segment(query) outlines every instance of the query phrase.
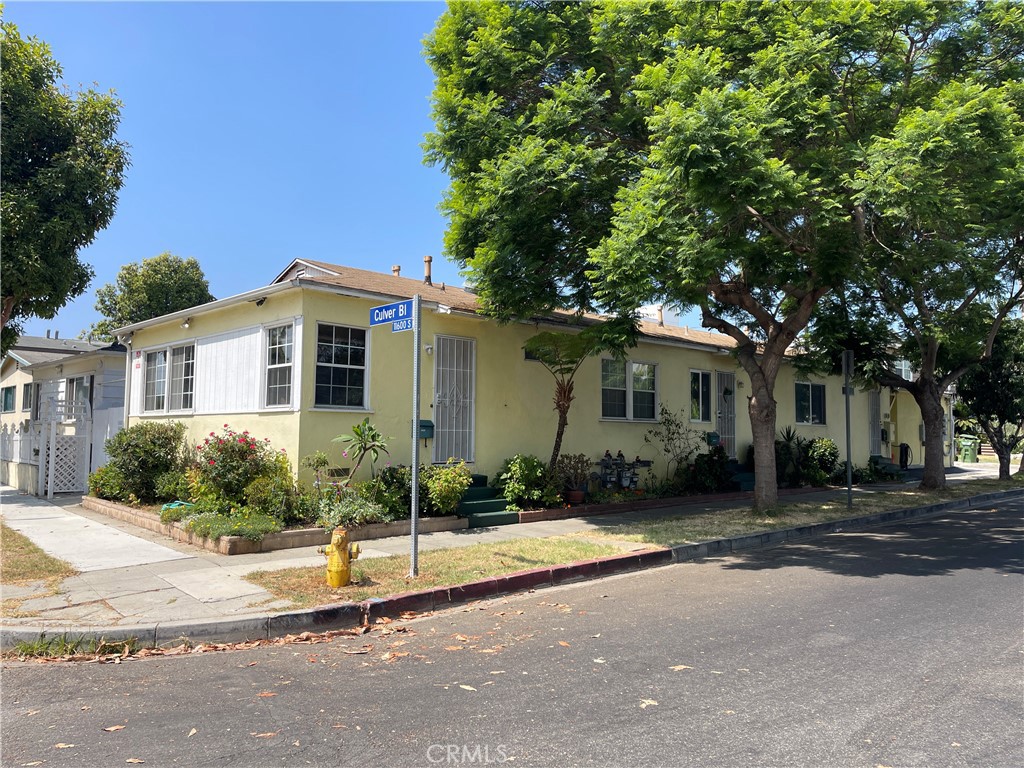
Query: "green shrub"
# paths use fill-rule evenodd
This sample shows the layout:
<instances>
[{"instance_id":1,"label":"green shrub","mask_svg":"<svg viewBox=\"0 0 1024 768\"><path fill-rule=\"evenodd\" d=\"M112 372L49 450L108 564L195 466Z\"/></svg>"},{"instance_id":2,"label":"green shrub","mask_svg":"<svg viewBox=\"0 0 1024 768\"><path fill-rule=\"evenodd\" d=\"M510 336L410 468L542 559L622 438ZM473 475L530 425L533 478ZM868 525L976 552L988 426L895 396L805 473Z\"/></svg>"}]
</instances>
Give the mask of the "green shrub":
<instances>
[{"instance_id":1,"label":"green shrub","mask_svg":"<svg viewBox=\"0 0 1024 768\"><path fill-rule=\"evenodd\" d=\"M351 489L342 487L337 489L337 493L324 496L319 503L319 513L316 524L330 531L339 526L348 528L377 523L389 522L394 519L384 507L374 502L367 500Z\"/></svg>"},{"instance_id":2,"label":"green shrub","mask_svg":"<svg viewBox=\"0 0 1024 768\"><path fill-rule=\"evenodd\" d=\"M472 481L470 470L466 466L464 461L450 459L443 465L431 466L426 472L425 482L430 505L437 514L442 516L454 514L462 498Z\"/></svg>"},{"instance_id":3,"label":"green shrub","mask_svg":"<svg viewBox=\"0 0 1024 768\"><path fill-rule=\"evenodd\" d=\"M214 495L227 499L239 506L244 504L246 488L259 477L272 477L282 471L268 440L259 441L246 432L236 433L226 424L221 435L211 432L197 448L197 477L192 478L196 498Z\"/></svg>"},{"instance_id":4,"label":"green shrub","mask_svg":"<svg viewBox=\"0 0 1024 768\"><path fill-rule=\"evenodd\" d=\"M184 522L185 528L195 534L216 540L223 536L240 536L253 541L259 541L268 533L274 533L282 530L282 522L278 518L242 507L226 515L216 511L200 512L187 517Z\"/></svg>"},{"instance_id":5,"label":"green shrub","mask_svg":"<svg viewBox=\"0 0 1024 768\"><path fill-rule=\"evenodd\" d=\"M808 484L815 487L823 487L829 485L830 475L826 473L816 465L812 464L805 469L803 475L804 481Z\"/></svg>"},{"instance_id":6,"label":"green shrub","mask_svg":"<svg viewBox=\"0 0 1024 768\"><path fill-rule=\"evenodd\" d=\"M404 465L386 466L373 479L356 485L357 492L362 498L382 506L394 520L410 517L412 468ZM425 517L429 512L429 499L426 491L424 470L421 466L419 477L419 514Z\"/></svg>"},{"instance_id":7,"label":"green shrub","mask_svg":"<svg viewBox=\"0 0 1024 768\"><path fill-rule=\"evenodd\" d=\"M811 441L807 449L807 460L809 465L816 468L827 477L836 471L839 464L840 452L836 443L831 438L819 437Z\"/></svg>"},{"instance_id":8,"label":"green shrub","mask_svg":"<svg viewBox=\"0 0 1024 768\"><path fill-rule=\"evenodd\" d=\"M295 522L295 513L297 502L297 492L286 455L278 453L273 458L273 471L269 474L259 476L247 485L244 492L245 506L256 512L271 515L288 524Z\"/></svg>"},{"instance_id":9,"label":"green shrub","mask_svg":"<svg viewBox=\"0 0 1024 768\"><path fill-rule=\"evenodd\" d=\"M129 491L127 489L125 479L119 470L109 464L99 468L89 475L89 494L102 499L113 500L128 500Z\"/></svg>"},{"instance_id":10,"label":"green shrub","mask_svg":"<svg viewBox=\"0 0 1024 768\"><path fill-rule=\"evenodd\" d=\"M536 456L518 454L505 461L493 483L494 486L509 503L507 509L514 510L525 508L550 507L560 504L560 489L555 487L556 483L548 471L547 465Z\"/></svg>"},{"instance_id":11,"label":"green shrub","mask_svg":"<svg viewBox=\"0 0 1024 768\"><path fill-rule=\"evenodd\" d=\"M158 477L167 472L180 469L185 465L184 448L185 425L177 422L167 423L145 421L122 430L105 442L106 450L109 457L108 465L119 472L123 482L123 495L117 498L126 499L128 495L133 495L144 501L152 501L157 498L155 485Z\"/></svg>"},{"instance_id":12,"label":"green shrub","mask_svg":"<svg viewBox=\"0 0 1024 768\"><path fill-rule=\"evenodd\" d=\"M728 461L728 456L724 448L720 444L710 448L707 453L700 454L695 458L692 470L688 474L688 487L690 493L712 493L726 490L730 483L731 476L727 469Z\"/></svg>"},{"instance_id":13,"label":"green shrub","mask_svg":"<svg viewBox=\"0 0 1024 768\"><path fill-rule=\"evenodd\" d=\"M157 477L154 486L155 498L160 501L175 501L180 500L187 501L191 498L189 484L186 474L179 470L173 470L163 473Z\"/></svg>"}]
</instances>

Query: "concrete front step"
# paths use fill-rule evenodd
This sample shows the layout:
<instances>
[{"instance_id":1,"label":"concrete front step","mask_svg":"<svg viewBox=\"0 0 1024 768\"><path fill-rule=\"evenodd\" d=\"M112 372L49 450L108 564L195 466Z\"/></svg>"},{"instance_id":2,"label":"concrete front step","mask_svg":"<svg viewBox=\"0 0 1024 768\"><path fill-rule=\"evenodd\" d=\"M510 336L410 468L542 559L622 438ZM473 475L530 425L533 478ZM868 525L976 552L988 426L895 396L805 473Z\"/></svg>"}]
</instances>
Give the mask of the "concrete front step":
<instances>
[{"instance_id":1,"label":"concrete front step","mask_svg":"<svg viewBox=\"0 0 1024 768\"><path fill-rule=\"evenodd\" d=\"M470 486L463 495L462 499L462 503L477 501L490 500L498 497L498 493L496 489L485 486Z\"/></svg>"},{"instance_id":2,"label":"concrete front step","mask_svg":"<svg viewBox=\"0 0 1024 768\"><path fill-rule=\"evenodd\" d=\"M460 516L468 517L475 514L481 514L495 512L504 512L509 503L503 498L493 498L475 501L463 502L459 505L458 512Z\"/></svg>"},{"instance_id":3,"label":"concrete front step","mask_svg":"<svg viewBox=\"0 0 1024 768\"><path fill-rule=\"evenodd\" d=\"M469 528L476 528L515 524L520 523L519 512L515 511L497 511L478 513L473 513L468 516ZM502 500L503 505L508 503Z\"/></svg>"}]
</instances>

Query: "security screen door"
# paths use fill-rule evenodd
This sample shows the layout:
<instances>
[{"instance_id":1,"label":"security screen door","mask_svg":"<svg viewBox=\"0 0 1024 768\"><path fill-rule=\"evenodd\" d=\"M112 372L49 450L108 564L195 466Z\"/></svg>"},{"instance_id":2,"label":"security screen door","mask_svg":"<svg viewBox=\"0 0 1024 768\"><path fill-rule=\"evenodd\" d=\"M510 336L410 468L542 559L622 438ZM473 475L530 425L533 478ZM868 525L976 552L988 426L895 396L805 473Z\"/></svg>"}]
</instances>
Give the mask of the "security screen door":
<instances>
[{"instance_id":1,"label":"security screen door","mask_svg":"<svg viewBox=\"0 0 1024 768\"><path fill-rule=\"evenodd\" d=\"M434 463L442 463L451 458L474 462L475 346L475 340L448 336L436 336L434 347L435 371L433 419L435 424L433 459Z\"/></svg>"},{"instance_id":2,"label":"security screen door","mask_svg":"<svg viewBox=\"0 0 1024 768\"><path fill-rule=\"evenodd\" d=\"M717 422L716 429L720 436L721 443L729 458L736 458L735 414L736 390L735 372L716 371L717 385Z\"/></svg>"}]
</instances>

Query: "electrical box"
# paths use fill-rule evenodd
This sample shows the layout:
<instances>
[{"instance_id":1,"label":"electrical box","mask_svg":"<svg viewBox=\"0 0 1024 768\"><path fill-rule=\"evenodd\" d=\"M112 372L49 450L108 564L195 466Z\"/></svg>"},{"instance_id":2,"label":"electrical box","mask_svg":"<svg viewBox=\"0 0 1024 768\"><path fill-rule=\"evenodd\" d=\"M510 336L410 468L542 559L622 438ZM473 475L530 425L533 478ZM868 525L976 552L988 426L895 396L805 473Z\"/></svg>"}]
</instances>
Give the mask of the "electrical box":
<instances>
[{"instance_id":1,"label":"electrical box","mask_svg":"<svg viewBox=\"0 0 1024 768\"><path fill-rule=\"evenodd\" d=\"M434 432L435 428L434 423L430 420L419 420L419 438L426 440L434 438Z\"/></svg>"}]
</instances>

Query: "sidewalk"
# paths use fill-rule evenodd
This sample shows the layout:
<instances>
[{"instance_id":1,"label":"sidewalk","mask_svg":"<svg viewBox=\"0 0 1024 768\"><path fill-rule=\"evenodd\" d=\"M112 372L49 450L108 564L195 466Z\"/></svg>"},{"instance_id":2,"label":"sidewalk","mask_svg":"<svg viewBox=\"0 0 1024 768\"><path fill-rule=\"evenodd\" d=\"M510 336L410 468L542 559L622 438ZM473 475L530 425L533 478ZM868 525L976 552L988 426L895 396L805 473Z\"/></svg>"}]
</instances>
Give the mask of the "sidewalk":
<instances>
[{"instance_id":1,"label":"sidewalk","mask_svg":"<svg viewBox=\"0 0 1024 768\"><path fill-rule=\"evenodd\" d=\"M81 573L62 582L56 595L26 599L21 610L37 615L4 620L5 647L10 636L34 632L52 634L120 630L119 635L161 626L183 635L196 636L266 622L270 614L278 614L290 604L241 578L253 571L325 565L325 558L312 547L228 557L183 544L80 507L78 496L62 496L51 503L0 485L0 510L5 524L27 536L43 550L72 564ZM687 504L618 514L424 534L419 536L419 551L462 547L484 542L545 537L738 505L736 500L701 504ZM362 542L360 559L410 554L410 536L402 536ZM961 465L948 477L951 482L996 475L995 465ZM825 500L845 495L845 491L829 490L793 496L793 501ZM3 598L18 598L40 593L38 587L2 586ZM871 493L870 487L855 492Z\"/></svg>"}]
</instances>

